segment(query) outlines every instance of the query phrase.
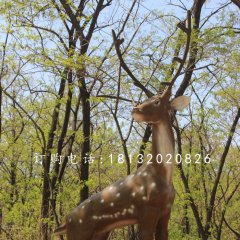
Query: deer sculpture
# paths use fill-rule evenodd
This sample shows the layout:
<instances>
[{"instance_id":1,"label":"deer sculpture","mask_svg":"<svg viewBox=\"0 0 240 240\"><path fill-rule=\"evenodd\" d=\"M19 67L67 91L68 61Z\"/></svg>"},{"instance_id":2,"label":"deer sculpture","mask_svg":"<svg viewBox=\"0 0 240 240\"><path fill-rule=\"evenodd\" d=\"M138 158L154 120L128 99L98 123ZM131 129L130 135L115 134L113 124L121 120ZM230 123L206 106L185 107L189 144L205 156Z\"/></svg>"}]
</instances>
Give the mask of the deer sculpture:
<instances>
[{"instance_id":1,"label":"deer sculpture","mask_svg":"<svg viewBox=\"0 0 240 240\"><path fill-rule=\"evenodd\" d=\"M152 124L152 158L150 162L141 166L136 172L121 179L106 188L100 192L95 194L83 202L65 217L65 222L54 231L54 236L67 234L67 240L106 240L112 230L116 228L134 224L139 224L140 228L140 235L142 240L151 240L155 239L156 226L161 227L157 239L164 240L168 240L168 223L175 194L173 184L173 169L174 165L173 161L169 162L169 157L175 159L174 142L174 136L172 128L171 114L172 110L176 110L180 111L187 107L190 101L189 97L183 96L178 97L170 101L171 93L173 84L177 77L175 75L163 93L155 95L145 101L141 104L134 107L132 111L132 116L135 121L148 123ZM183 59L175 59L181 63L177 73L180 72L187 55L190 39L191 18L188 13L188 28L180 27L186 32L188 37L185 51Z\"/></svg>"}]
</instances>

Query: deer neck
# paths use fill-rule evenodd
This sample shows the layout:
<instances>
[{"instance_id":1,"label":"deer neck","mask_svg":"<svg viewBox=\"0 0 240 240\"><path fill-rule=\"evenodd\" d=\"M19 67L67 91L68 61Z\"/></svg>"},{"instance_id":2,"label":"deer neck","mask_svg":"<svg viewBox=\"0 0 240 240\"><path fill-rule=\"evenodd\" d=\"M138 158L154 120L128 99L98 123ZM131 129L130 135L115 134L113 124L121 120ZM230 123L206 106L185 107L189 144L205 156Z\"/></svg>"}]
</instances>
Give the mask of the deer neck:
<instances>
[{"instance_id":1,"label":"deer neck","mask_svg":"<svg viewBox=\"0 0 240 240\"><path fill-rule=\"evenodd\" d=\"M161 176L165 178L167 183L172 184L173 167L174 163L175 155L174 147L175 149L174 139L171 121L170 119L166 119L166 121L162 121L152 125L152 146L153 164L157 171ZM161 160L161 156L162 158L162 163L157 162L156 159ZM169 156L171 156L171 159L169 160ZM168 159L170 163L167 163Z\"/></svg>"}]
</instances>

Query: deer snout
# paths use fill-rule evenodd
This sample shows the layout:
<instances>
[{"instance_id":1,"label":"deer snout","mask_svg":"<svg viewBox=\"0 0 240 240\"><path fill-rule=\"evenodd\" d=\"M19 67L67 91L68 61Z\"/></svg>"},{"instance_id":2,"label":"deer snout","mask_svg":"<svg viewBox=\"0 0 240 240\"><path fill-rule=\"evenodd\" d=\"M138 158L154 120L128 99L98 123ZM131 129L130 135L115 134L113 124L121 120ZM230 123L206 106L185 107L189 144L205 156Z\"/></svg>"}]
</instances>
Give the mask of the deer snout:
<instances>
[{"instance_id":1,"label":"deer snout","mask_svg":"<svg viewBox=\"0 0 240 240\"><path fill-rule=\"evenodd\" d=\"M144 111L142 109L138 107L134 107L132 111L132 114L142 112Z\"/></svg>"}]
</instances>

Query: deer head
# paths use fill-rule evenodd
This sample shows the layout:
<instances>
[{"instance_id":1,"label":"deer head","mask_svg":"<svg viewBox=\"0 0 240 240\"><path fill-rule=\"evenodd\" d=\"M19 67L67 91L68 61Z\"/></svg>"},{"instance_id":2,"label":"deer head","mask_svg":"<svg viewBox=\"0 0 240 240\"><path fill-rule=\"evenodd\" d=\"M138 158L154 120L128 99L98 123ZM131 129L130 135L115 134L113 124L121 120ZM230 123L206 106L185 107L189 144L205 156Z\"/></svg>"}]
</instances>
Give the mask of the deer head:
<instances>
[{"instance_id":1,"label":"deer head","mask_svg":"<svg viewBox=\"0 0 240 240\"><path fill-rule=\"evenodd\" d=\"M184 96L182 96L178 97L171 101L169 101L169 99L171 95L171 90L167 89L162 95L158 94L148 99L141 104L134 107L132 113L132 115L133 119L139 122L144 122L148 123L155 124L159 122L164 119L170 115L171 111L176 110L181 111L186 107L188 106L190 101L190 97Z\"/></svg>"}]
</instances>

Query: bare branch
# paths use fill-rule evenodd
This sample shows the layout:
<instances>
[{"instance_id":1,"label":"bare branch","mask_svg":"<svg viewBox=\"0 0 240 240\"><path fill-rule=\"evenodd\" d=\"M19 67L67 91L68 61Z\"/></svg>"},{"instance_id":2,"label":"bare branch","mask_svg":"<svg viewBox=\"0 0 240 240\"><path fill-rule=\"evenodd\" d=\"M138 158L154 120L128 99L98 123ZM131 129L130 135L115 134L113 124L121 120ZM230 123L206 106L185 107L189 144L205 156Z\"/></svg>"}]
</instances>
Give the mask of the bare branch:
<instances>
[{"instance_id":1,"label":"bare branch","mask_svg":"<svg viewBox=\"0 0 240 240\"><path fill-rule=\"evenodd\" d=\"M192 76L193 70L194 68L195 70L195 65L197 57L198 50L197 45L197 41L195 40L191 42L190 47L190 54L187 66L187 71L185 74L181 84L177 91L175 95L175 97L183 95L183 94L188 86ZM193 28L196 32L196 37L198 37L199 26L200 22L200 18L202 7L205 2L205 0L196 0L193 5L192 10L192 15L194 19Z\"/></svg>"},{"instance_id":2,"label":"bare branch","mask_svg":"<svg viewBox=\"0 0 240 240\"><path fill-rule=\"evenodd\" d=\"M191 34L191 11L187 11L187 28L181 21L178 25L178 26L181 30L187 34L187 40L185 49L184 54L182 59L176 56L175 55L174 60L180 63L180 65L176 73L172 79L170 84L169 87L171 88L176 80L180 74L183 67L186 61L190 46Z\"/></svg>"},{"instance_id":3,"label":"bare branch","mask_svg":"<svg viewBox=\"0 0 240 240\"><path fill-rule=\"evenodd\" d=\"M46 146L46 143L45 136L43 131L37 123L27 111L16 101L14 97L9 94L8 92L1 88L1 89L5 95L13 101L14 101L14 102L26 115L32 122L36 128L37 129L38 129L41 134L43 142L43 148L47 147Z\"/></svg>"},{"instance_id":4,"label":"bare branch","mask_svg":"<svg viewBox=\"0 0 240 240\"><path fill-rule=\"evenodd\" d=\"M97 95L97 97L103 98L107 98L114 99L119 100L117 99L128 102L133 102L130 100L119 96L109 95Z\"/></svg>"},{"instance_id":5,"label":"bare branch","mask_svg":"<svg viewBox=\"0 0 240 240\"><path fill-rule=\"evenodd\" d=\"M117 38L116 34L114 30L112 30L112 34L115 47L120 63L121 67L125 70L132 79L134 81L134 85L138 87L145 92L145 93L148 97L152 97L154 94L149 90L134 76L132 72L128 67L125 62L122 56L122 54L120 50L120 45L123 43L124 39L117 39Z\"/></svg>"}]
</instances>

